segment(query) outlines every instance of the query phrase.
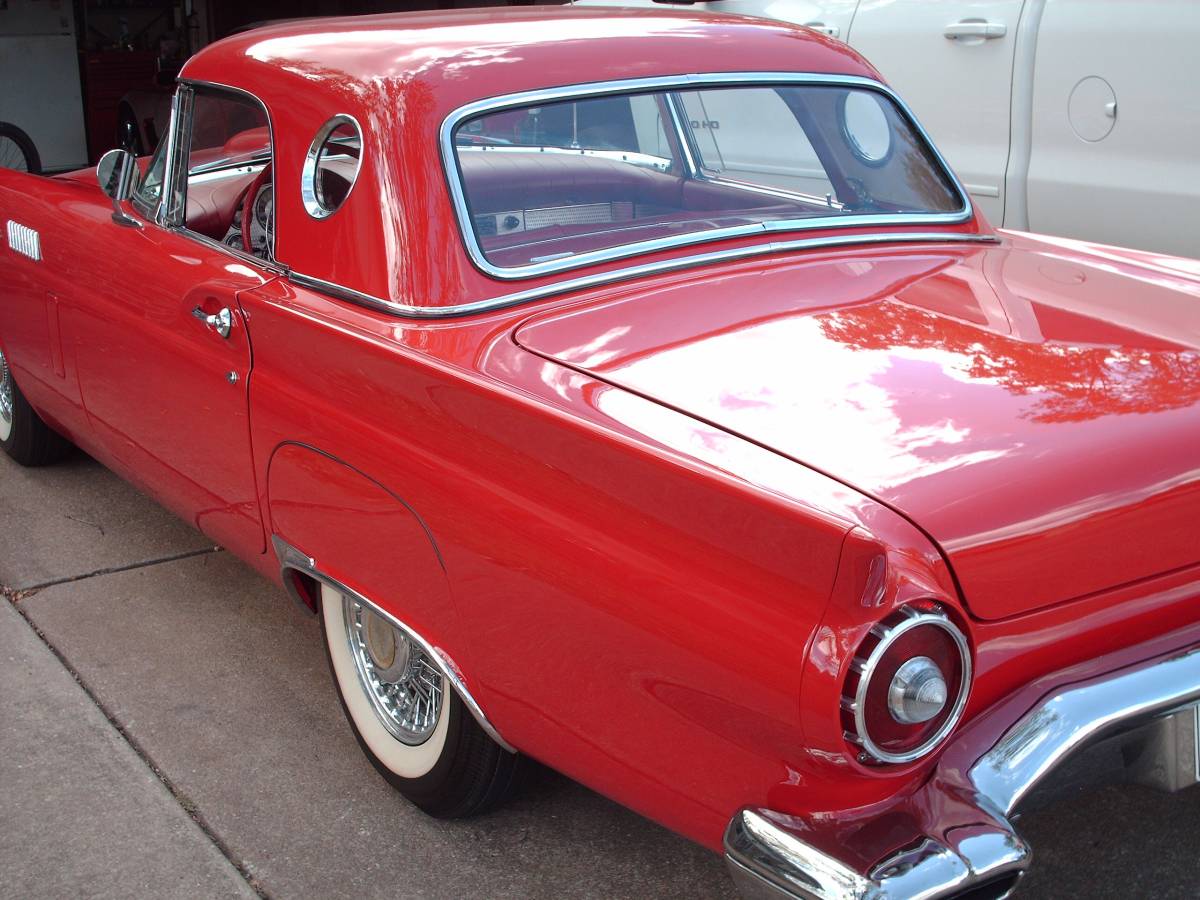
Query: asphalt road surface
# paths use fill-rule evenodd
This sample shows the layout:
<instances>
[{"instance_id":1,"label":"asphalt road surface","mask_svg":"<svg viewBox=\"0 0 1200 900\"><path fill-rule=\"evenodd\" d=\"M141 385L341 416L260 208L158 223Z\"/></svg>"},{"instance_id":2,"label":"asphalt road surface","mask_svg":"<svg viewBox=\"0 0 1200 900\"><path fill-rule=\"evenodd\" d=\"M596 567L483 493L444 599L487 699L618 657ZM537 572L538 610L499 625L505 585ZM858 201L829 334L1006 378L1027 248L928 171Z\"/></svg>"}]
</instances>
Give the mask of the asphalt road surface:
<instances>
[{"instance_id":1,"label":"asphalt road surface","mask_svg":"<svg viewBox=\"0 0 1200 900\"><path fill-rule=\"evenodd\" d=\"M404 803L364 760L343 718L325 663L316 620L305 616L276 588L81 453L53 469L22 470L0 454L0 685L0 897L182 897L721 898L733 896L720 858L553 772L538 771L513 804L489 816L461 822L433 821ZM1053 898L1195 897L1195 860L1200 854L1200 788L1174 796L1125 785L1076 795L1020 821L1037 861L1019 896Z\"/></svg>"}]
</instances>

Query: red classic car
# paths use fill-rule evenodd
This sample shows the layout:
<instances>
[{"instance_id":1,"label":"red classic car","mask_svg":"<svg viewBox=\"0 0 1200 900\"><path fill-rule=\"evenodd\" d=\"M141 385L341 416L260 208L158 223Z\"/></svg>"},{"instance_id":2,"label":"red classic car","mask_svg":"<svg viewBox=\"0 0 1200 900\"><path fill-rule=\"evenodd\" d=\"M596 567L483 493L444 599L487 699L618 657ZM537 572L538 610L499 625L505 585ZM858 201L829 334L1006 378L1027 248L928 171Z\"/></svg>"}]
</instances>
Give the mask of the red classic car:
<instances>
[{"instance_id":1,"label":"red classic car","mask_svg":"<svg viewBox=\"0 0 1200 900\"><path fill-rule=\"evenodd\" d=\"M801 27L686 10L527 9L338 19L271 26L211 45L183 68L167 137L149 161L114 150L93 173L46 178L0 171L1 443L20 463L48 463L71 440L282 585L323 623L331 669L362 749L389 782L431 815L465 816L503 800L526 754L727 855L733 877L750 896L821 898L1004 896L1031 862L1012 820L1028 798L1098 741L1119 742L1131 776L1173 790L1196 782L1200 685L1200 277L1189 261L992 229L899 99L851 48Z\"/></svg>"}]
</instances>

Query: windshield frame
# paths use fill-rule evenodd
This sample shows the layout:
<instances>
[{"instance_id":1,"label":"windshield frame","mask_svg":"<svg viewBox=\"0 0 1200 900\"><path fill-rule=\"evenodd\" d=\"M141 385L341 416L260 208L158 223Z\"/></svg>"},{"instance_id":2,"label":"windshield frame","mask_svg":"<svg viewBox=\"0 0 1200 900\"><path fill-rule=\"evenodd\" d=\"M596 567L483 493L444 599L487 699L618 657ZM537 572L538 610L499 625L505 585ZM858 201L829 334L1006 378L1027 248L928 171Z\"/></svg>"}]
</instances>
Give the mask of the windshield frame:
<instances>
[{"instance_id":1,"label":"windshield frame","mask_svg":"<svg viewBox=\"0 0 1200 900\"><path fill-rule=\"evenodd\" d=\"M876 80L860 76L817 73L755 72L747 73L715 73L629 79L534 90L484 99L462 106L446 117L438 133L442 162L460 232L473 265L488 276L501 280L527 279L680 247L756 235L770 236L782 232L898 226L956 225L971 221L975 213L967 191L907 105L892 89ZM806 217L713 229L665 238L656 238L514 267L498 266L488 260L476 234L465 191L455 141L456 129L469 118L517 107L583 99L614 94L726 87L765 87L811 85L856 88L877 92L893 103L901 117L926 147L933 162L961 201L960 209L944 213L896 213ZM691 156L685 143L685 156ZM675 121L675 129L684 127Z\"/></svg>"}]
</instances>

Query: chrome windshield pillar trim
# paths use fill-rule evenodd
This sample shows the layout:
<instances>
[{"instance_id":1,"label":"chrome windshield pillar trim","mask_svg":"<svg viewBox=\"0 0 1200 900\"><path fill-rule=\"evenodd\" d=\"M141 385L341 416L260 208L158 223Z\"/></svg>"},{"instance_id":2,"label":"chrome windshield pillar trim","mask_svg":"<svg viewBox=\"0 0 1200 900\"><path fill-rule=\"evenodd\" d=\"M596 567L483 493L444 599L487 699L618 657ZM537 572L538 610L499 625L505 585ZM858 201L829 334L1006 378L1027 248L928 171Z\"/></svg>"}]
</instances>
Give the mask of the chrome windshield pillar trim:
<instances>
[{"instance_id":1,"label":"chrome windshield pillar trim","mask_svg":"<svg viewBox=\"0 0 1200 900\"><path fill-rule=\"evenodd\" d=\"M1032 789L1072 752L1134 722L1148 721L1200 702L1200 648L1194 648L1151 664L1132 668L1114 676L1072 687L1053 695L1018 721L970 770L969 777L979 794L1004 815L1011 814Z\"/></svg>"},{"instance_id":2,"label":"chrome windshield pillar trim","mask_svg":"<svg viewBox=\"0 0 1200 900\"><path fill-rule=\"evenodd\" d=\"M447 651L434 645L407 624L360 593L322 571L316 560L277 535L272 535L272 545L279 563L284 585L290 595L307 608L307 604L295 593L296 589L288 577L289 571L298 571L370 608L403 632L417 644L437 666L443 676L453 687L475 720L490 738L508 752L517 753L516 749L503 738L492 724L466 685L462 672Z\"/></svg>"},{"instance_id":3,"label":"chrome windshield pillar trim","mask_svg":"<svg viewBox=\"0 0 1200 900\"><path fill-rule=\"evenodd\" d=\"M158 199L150 203L143 200L137 191L131 198L132 206L147 221L165 228L165 217L166 203L171 189L172 177L171 166L180 99L178 89L171 96L167 128L162 140L163 148L163 170ZM157 152L157 148L151 156L151 163Z\"/></svg>"},{"instance_id":4,"label":"chrome windshield pillar trim","mask_svg":"<svg viewBox=\"0 0 1200 900\"><path fill-rule=\"evenodd\" d=\"M671 120L672 130L680 147L689 178L700 178L701 172L693 146L693 139L683 122L684 112L682 108L682 101L677 92L665 93L665 99Z\"/></svg>"},{"instance_id":5,"label":"chrome windshield pillar trim","mask_svg":"<svg viewBox=\"0 0 1200 900\"><path fill-rule=\"evenodd\" d=\"M882 900L951 898L979 888L992 888L989 897L1005 897L1031 864L1032 854L1010 821L1023 799L1068 756L1098 741L1127 732L1140 740L1141 729L1160 727L1166 716L1182 717L1181 727L1200 728L1200 646L1193 647L1051 691L1020 717L963 772L961 756L936 772L909 802L916 824L908 846L871 866L854 865L865 852L850 853L837 837L822 833L806 820L763 809L743 808L732 818L725 835L725 852L731 875L747 897L787 900ZM1193 784L1190 775L1198 760L1192 759L1182 784ZM1195 736L1186 745L1197 754ZM836 849L832 854L817 848L817 844ZM933 822L921 816L938 815Z\"/></svg>"},{"instance_id":6,"label":"chrome windshield pillar trim","mask_svg":"<svg viewBox=\"0 0 1200 900\"><path fill-rule=\"evenodd\" d=\"M449 306L416 306L378 297L292 270L286 272L289 280L347 301L402 317L425 319L450 318L492 311L579 290L618 283L641 277L685 270L710 264L799 251L896 243L999 243L997 235L956 232L883 232L846 234L757 244L658 261L591 274L474 302Z\"/></svg>"},{"instance_id":7,"label":"chrome windshield pillar trim","mask_svg":"<svg viewBox=\"0 0 1200 900\"><path fill-rule=\"evenodd\" d=\"M908 106L891 88L876 80L860 76L791 72L735 72L691 74L630 79L573 85L522 92L471 102L451 112L441 124L439 140L443 169L463 241L471 262L483 273L498 280L524 279L696 243L716 241L730 237L729 229L719 229L673 238L651 240L517 267L499 267L488 261L478 240L470 213L454 141L455 131L462 122L473 116L518 106L642 91L666 91L716 86L817 85L858 88L879 93L891 100L929 151L937 166L960 198L960 209L950 213L879 214L856 216L852 223L841 217L810 218L771 223L772 230L800 231L834 227L915 226L959 224L968 221L975 215L970 196ZM680 127L677 110L671 109L675 127ZM699 160L690 160L689 167L698 165Z\"/></svg>"},{"instance_id":8,"label":"chrome windshield pillar trim","mask_svg":"<svg viewBox=\"0 0 1200 900\"><path fill-rule=\"evenodd\" d=\"M173 99L162 195L156 223L165 228L171 228L182 224L185 218L187 178L187 164L190 152L191 132L191 117L194 92L189 83L179 83Z\"/></svg>"}]
</instances>

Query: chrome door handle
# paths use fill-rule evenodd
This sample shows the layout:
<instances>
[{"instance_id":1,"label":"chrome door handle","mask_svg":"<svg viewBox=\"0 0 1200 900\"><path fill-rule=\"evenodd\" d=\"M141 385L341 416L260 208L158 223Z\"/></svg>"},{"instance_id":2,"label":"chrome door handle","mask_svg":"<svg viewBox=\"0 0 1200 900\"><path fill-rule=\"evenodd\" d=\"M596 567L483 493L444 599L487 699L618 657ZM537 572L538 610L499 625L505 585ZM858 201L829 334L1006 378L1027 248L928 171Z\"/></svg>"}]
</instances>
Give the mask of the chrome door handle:
<instances>
[{"instance_id":1,"label":"chrome door handle","mask_svg":"<svg viewBox=\"0 0 1200 900\"><path fill-rule=\"evenodd\" d=\"M1007 32L1007 26L1003 23L997 23L974 19L970 19L954 23L946 26L943 33L946 38L951 40L974 39L980 41L997 39L1005 36Z\"/></svg>"},{"instance_id":2,"label":"chrome door handle","mask_svg":"<svg viewBox=\"0 0 1200 900\"><path fill-rule=\"evenodd\" d=\"M833 38L839 38L840 30L837 25L829 25L819 21L804 22L804 26Z\"/></svg>"},{"instance_id":3,"label":"chrome door handle","mask_svg":"<svg viewBox=\"0 0 1200 900\"><path fill-rule=\"evenodd\" d=\"M192 311L192 315L214 331L223 338L228 338L231 332L233 321L231 312L229 308L222 308L217 314L207 314L201 307L197 306Z\"/></svg>"}]
</instances>

